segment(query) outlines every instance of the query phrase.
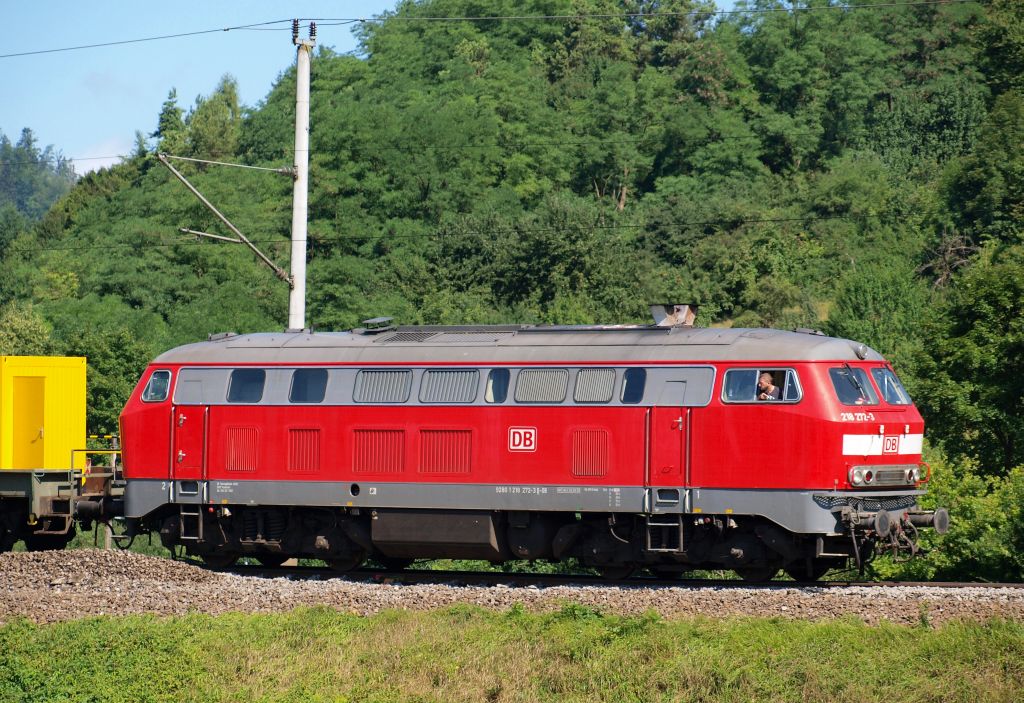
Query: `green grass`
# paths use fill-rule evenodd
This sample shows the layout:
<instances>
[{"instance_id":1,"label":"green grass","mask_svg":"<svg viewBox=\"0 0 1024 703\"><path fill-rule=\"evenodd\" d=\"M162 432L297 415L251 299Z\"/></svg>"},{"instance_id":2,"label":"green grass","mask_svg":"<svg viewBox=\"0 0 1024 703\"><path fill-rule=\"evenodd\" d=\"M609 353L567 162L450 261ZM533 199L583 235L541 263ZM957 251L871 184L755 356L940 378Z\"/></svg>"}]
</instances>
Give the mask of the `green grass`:
<instances>
[{"instance_id":1,"label":"green grass","mask_svg":"<svg viewBox=\"0 0 1024 703\"><path fill-rule=\"evenodd\" d=\"M531 614L517 608L499 613L468 606L421 613L391 611L365 618L320 607L270 615L98 618L45 626L16 621L0 628L0 700L12 703L55 701L104 701L131 703L166 701L590 701L827 701L831 703L889 700L952 702L1018 701L1024 696L1024 625L1008 622L909 627L884 624L875 628L849 619L823 623L744 618L669 620L653 615L620 618L570 604L555 614Z\"/></svg>"}]
</instances>

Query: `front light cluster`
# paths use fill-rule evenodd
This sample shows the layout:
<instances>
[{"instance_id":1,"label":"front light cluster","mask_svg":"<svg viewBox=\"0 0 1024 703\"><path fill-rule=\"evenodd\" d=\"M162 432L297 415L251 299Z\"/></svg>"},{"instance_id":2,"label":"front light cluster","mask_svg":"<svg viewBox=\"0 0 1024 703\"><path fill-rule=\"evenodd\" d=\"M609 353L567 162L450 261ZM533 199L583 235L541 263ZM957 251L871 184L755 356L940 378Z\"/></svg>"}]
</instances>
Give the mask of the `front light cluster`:
<instances>
[{"instance_id":1,"label":"front light cluster","mask_svg":"<svg viewBox=\"0 0 1024 703\"><path fill-rule=\"evenodd\" d=\"M853 486L911 486L919 483L922 479L921 469L917 466L895 465L879 465L875 466L860 466L850 467L848 475L849 483Z\"/></svg>"},{"instance_id":2,"label":"front light cluster","mask_svg":"<svg viewBox=\"0 0 1024 703\"><path fill-rule=\"evenodd\" d=\"M855 467L850 470L849 480L852 485L859 486L871 485L874 483L875 475L874 471L872 469Z\"/></svg>"}]
</instances>

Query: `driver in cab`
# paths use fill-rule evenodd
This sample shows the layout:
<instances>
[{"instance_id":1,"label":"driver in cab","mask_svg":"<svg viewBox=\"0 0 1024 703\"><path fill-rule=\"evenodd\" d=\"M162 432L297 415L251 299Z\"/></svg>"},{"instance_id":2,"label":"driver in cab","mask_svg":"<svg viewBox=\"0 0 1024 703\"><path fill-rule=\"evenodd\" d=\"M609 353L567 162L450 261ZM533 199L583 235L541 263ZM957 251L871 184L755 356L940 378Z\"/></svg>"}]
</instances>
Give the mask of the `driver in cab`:
<instances>
[{"instance_id":1,"label":"driver in cab","mask_svg":"<svg viewBox=\"0 0 1024 703\"><path fill-rule=\"evenodd\" d=\"M761 401L780 400L781 396L781 390L773 384L773 375L767 371L760 374L757 391L758 389L757 399Z\"/></svg>"}]
</instances>

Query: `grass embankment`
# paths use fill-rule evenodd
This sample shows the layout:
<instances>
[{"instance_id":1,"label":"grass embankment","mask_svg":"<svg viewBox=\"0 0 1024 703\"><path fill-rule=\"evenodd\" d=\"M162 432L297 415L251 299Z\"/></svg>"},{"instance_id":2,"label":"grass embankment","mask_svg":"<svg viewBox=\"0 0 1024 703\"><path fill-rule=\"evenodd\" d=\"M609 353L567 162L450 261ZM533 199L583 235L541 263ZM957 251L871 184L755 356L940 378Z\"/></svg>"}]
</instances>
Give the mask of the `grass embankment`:
<instances>
[{"instance_id":1,"label":"grass embankment","mask_svg":"<svg viewBox=\"0 0 1024 703\"><path fill-rule=\"evenodd\" d=\"M852 701L1019 701L1024 695L1024 626L1015 623L955 624L939 627L868 626L849 620L820 623L755 619L670 621L654 616L622 618L570 605L557 614L499 613L464 607L421 613L391 611L367 619L320 608L270 615L101 618L41 627L20 621L0 628L0 700L11 703L43 701L372 701Z\"/></svg>"}]
</instances>

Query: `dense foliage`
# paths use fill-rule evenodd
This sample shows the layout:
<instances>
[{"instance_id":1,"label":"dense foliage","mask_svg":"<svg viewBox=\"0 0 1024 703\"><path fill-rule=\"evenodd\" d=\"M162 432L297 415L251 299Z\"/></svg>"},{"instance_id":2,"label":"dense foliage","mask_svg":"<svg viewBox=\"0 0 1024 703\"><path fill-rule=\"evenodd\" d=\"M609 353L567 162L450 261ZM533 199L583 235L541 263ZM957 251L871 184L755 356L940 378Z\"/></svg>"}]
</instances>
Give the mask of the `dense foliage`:
<instances>
[{"instance_id":1,"label":"dense foliage","mask_svg":"<svg viewBox=\"0 0 1024 703\"><path fill-rule=\"evenodd\" d=\"M402 323L643 321L650 301L699 302L704 324L820 328L869 343L894 361L926 415L936 457L987 500L997 490L1020 499L1018 466L1024 463L1024 330L1022 326L1024 181L1024 9L1014 0L892 6L856 0L843 12L820 0L795 15L777 0L750 0L739 14L714 15L712 3L695 0L405 0L382 21L360 24L361 55L337 55L321 47L313 63L309 321L320 329L347 328L370 316L391 315ZM159 350L215 332L276 329L284 326L287 288L240 246L183 238L177 228L225 231L152 157L155 151L278 167L290 163L295 71L289 68L259 106L243 107L230 76L186 110L171 90L148 143L120 166L86 176L35 225L0 209L0 352L44 350L89 355L92 429L113 430L118 409L144 362ZM274 174L185 164L182 170L252 239L280 262L286 262L291 182ZM559 15L550 20L413 21L415 17ZM967 568L973 557L950 539L944 574ZM1021 576L1021 564L1005 559L993 562L990 573Z\"/></svg>"}]
</instances>

